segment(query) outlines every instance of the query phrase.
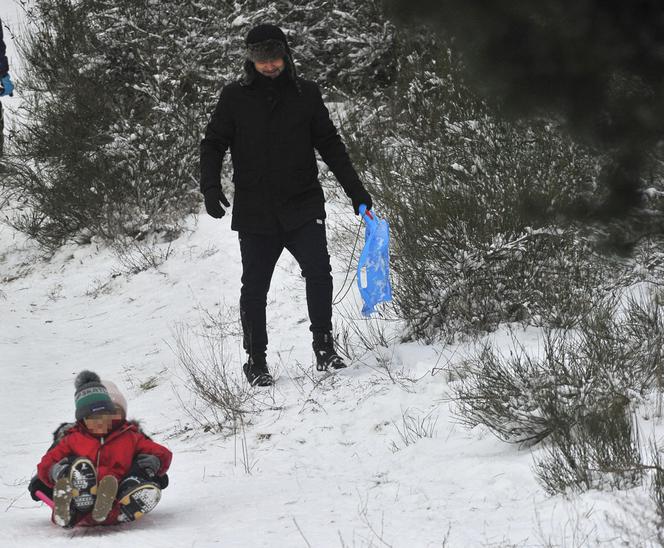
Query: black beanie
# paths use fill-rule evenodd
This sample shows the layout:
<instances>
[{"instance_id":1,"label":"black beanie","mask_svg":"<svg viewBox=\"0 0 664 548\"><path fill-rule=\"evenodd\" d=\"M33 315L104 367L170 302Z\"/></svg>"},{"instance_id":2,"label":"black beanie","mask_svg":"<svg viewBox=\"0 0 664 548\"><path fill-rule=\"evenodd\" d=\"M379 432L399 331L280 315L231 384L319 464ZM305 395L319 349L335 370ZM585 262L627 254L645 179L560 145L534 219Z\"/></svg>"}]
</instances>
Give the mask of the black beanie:
<instances>
[{"instance_id":1,"label":"black beanie","mask_svg":"<svg viewBox=\"0 0 664 548\"><path fill-rule=\"evenodd\" d=\"M75 378L75 404L76 410L75 414L76 420L81 420L95 413L104 412L111 414L115 413L116 410L107 390L96 373L87 370L82 372Z\"/></svg>"},{"instance_id":2,"label":"black beanie","mask_svg":"<svg viewBox=\"0 0 664 548\"><path fill-rule=\"evenodd\" d=\"M246 37L247 53L247 57L253 62L262 62L282 58L287 58L290 53L286 36L280 28L274 25L268 24L261 24L251 29Z\"/></svg>"},{"instance_id":3,"label":"black beanie","mask_svg":"<svg viewBox=\"0 0 664 548\"><path fill-rule=\"evenodd\" d=\"M246 40L246 45L248 46L269 40L281 41L286 47L288 43L286 36L280 28L275 25L269 24L260 24L251 29L247 35Z\"/></svg>"}]
</instances>

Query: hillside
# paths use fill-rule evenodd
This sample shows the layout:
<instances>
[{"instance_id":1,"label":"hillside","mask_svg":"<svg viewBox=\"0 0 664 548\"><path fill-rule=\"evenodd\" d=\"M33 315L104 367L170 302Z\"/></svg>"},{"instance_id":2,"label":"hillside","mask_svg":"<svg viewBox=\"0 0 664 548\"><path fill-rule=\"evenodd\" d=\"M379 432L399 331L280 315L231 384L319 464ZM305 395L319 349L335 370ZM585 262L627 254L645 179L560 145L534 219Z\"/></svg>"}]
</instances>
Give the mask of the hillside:
<instances>
[{"instance_id":1,"label":"hillside","mask_svg":"<svg viewBox=\"0 0 664 548\"><path fill-rule=\"evenodd\" d=\"M294 260L285 253L280 260L269 296L270 361L278 377L274 389L252 390L244 427L234 433L203 432L197 410L201 404L186 387L186 375L177 358L178 343L202 356L208 347L204 333L215 336L222 324L227 332L225 353L231 377L238 381L242 355L235 310L240 281L239 246L226 217L220 222L203 215L189 219L189 231L176 241L151 247L154 256L169 256L160 266L130 275L127 260L96 244L64 248L49 260L41 260L29 243L6 227L0 228L0 322L2 383L0 424L4 437L0 491L0 545L9 546L95 545L188 546L581 546L616 537L606 528L604 510L620 511L612 494L592 492L573 500L547 496L534 480L532 451L505 444L480 428L469 431L455 423L447 382L452 371L474 347L470 343L445 347L395 343L375 354L362 354L349 369L327 377L314 372L307 325L303 283ZM48 508L31 501L25 488L57 424L73 418L73 377L86 367L121 386L129 401L129 416L141 420L147 432L175 452L170 485L156 511L137 524L107 529L62 531L49 522ZM349 258L334 256L335 291L342 287ZM355 286L335 310L337 321L344 310L359 310ZM538 331L516 329L516 337L528 347L538 348ZM357 329L399 331L394 325L357 321ZM330 225L349 220L337 206L330 209ZM507 327L493 335L498 345L509 345L511 336Z\"/></svg>"}]
</instances>

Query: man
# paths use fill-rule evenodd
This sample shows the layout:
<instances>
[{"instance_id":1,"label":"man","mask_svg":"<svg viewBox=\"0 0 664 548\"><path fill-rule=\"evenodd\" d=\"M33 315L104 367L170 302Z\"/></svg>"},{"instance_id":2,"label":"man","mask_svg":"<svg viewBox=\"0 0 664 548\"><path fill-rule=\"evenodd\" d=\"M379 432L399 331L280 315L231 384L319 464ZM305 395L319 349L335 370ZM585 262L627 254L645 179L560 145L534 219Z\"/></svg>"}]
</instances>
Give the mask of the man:
<instances>
[{"instance_id":1,"label":"man","mask_svg":"<svg viewBox=\"0 0 664 548\"><path fill-rule=\"evenodd\" d=\"M206 210L212 217L221 218L229 204L221 189L220 174L223 157L227 149L231 150L235 191L231 229L238 231L243 269L240 308L243 331L243 344L249 358L243 368L251 385L268 386L274 383L266 364L267 335L266 330L266 299L275 265L284 247L296 258L305 278L308 310L318 371L347 367L335 350L332 332L332 277L325 232L325 213L323 192L319 182L315 151L318 151L352 201L356 214L361 203L371 208L371 198L361 183L325 106L318 85L297 76L290 49L285 35L277 26L264 24L251 29L246 38L247 54L244 79L224 87L201 144L201 190L204 194Z\"/></svg>"},{"instance_id":2,"label":"man","mask_svg":"<svg viewBox=\"0 0 664 548\"><path fill-rule=\"evenodd\" d=\"M3 37L2 22L0 19L0 97L11 95L13 91L14 87L8 72L9 70L8 61L6 55L6 48ZM2 156L3 150L4 138L3 134L4 130L4 122L2 112L2 105L0 102L0 157Z\"/></svg>"}]
</instances>

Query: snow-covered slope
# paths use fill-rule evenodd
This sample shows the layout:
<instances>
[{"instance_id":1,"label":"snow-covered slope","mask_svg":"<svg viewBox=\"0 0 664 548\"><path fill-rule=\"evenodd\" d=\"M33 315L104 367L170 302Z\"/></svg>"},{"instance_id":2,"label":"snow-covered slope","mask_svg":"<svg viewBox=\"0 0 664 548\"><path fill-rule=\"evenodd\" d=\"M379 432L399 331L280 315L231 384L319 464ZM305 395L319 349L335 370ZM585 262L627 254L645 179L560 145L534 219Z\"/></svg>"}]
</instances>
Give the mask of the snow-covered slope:
<instances>
[{"instance_id":1,"label":"snow-covered slope","mask_svg":"<svg viewBox=\"0 0 664 548\"><path fill-rule=\"evenodd\" d=\"M204 215L189 220L189 231L170 245L168 258L161 266L131 275L112 250L94 245L64 248L48 261L39 261L31 243L5 226L0 229L0 387L2 444L0 451L0 546L127 546L359 546L499 546L580 545L575 540L592 531L592 538L606 539L603 509L612 506L610 495L593 492L574 502L545 496L531 472L532 452L502 443L483 430L468 431L456 424L451 414L445 370L473 349L464 345L443 347L395 343L375 356L359 356L350 368L328 378L313 370L303 281L295 262L286 252L279 262L269 297L270 361L279 377L273 390L255 390L246 426L235 434L204 433L192 417L196 401L184 385L185 374L175 355L178 341L205 348L205 335L216 334L212 319L231 324L225 347L230 368L239 382L242 352L235 322L240 279L239 247L227 217L219 222ZM141 419L147 432L174 451L170 485L157 509L138 523L113 528L63 530L50 523L48 508L31 500L25 488L57 425L73 418L73 377L86 367L117 383L129 399L129 417ZM349 257L334 256L336 290L345 278ZM424 437L403 438L404 420L419 424ZM355 286L342 302L345 310L359 310ZM331 208L330 224L349 224L339 208ZM536 331L518 333L524 344L536 344ZM500 345L511 340L505 331L493 335ZM169 244L159 244L151 252L164 255ZM350 325L341 318L342 306L336 308L337 321Z\"/></svg>"}]
</instances>

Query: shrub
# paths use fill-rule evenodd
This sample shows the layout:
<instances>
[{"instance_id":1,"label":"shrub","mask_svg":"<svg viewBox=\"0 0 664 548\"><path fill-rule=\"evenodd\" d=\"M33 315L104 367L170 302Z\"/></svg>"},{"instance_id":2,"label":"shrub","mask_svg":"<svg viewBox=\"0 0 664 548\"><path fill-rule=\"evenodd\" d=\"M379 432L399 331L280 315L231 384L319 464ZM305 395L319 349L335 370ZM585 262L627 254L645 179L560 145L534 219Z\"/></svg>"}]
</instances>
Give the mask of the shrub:
<instances>
[{"instance_id":1,"label":"shrub","mask_svg":"<svg viewBox=\"0 0 664 548\"><path fill-rule=\"evenodd\" d=\"M550 494L606 488L623 489L638 485L643 476L644 470L642 466L638 444L635 439L631 415L624 401L616 400L610 407L603 409L595 408L586 415L571 429L554 433L546 443L545 456L535 462L535 472L546 491Z\"/></svg>"},{"instance_id":2,"label":"shrub","mask_svg":"<svg viewBox=\"0 0 664 548\"><path fill-rule=\"evenodd\" d=\"M450 336L460 331L492 329L498 322L535 319L539 322L571 327L583 311L576 307L577 295L598 291L605 274L598 266L602 261L587 243L578 227L560 228L556 221L559 210L567 211L594 194L599 162L588 150L573 144L553 120L539 119L526 122L502 119L498 108L476 99L463 83L463 64L446 45L422 30L419 39L402 34L397 36L405 53L398 60L398 77L389 95L365 101L345 120L345 130L351 148L376 199L376 206L389 219L392 231L392 265L396 277L395 298L401 312L408 321L413 337L434 338L441 333Z\"/></svg>"},{"instance_id":3,"label":"shrub","mask_svg":"<svg viewBox=\"0 0 664 548\"><path fill-rule=\"evenodd\" d=\"M303 72L342 94L386 80L390 72L391 26L377 15L379 3L367 2L358 6L348 0L300 2L242 0L234 3L217 0L189 2L142 0L36 0L31 8L30 30L21 46L26 63L21 85L25 111L5 161L4 192L21 200L21 213L10 222L45 246L53 248L70 239L88 241L91 236L143 238L147 232L160 231L171 236L178 233L182 216L199 209L198 180L199 141L222 86L241 76L244 53L244 35L253 24L271 19L284 25L293 42L296 61L303 66Z\"/></svg>"},{"instance_id":4,"label":"shrub","mask_svg":"<svg viewBox=\"0 0 664 548\"><path fill-rule=\"evenodd\" d=\"M546 489L552 492L609 485L619 487L635 483L641 475L640 455L633 436L631 409L653 389L661 386L661 341L664 325L658 293L638 300L633 298L623 310L612 302L595 303L594 312L585 317L575 331L547 331L540 356L534 356L516 344L508 355L499 354L486 344L475 357L467 361L458 381L452 384L459 419L468 426L484 425L505 441L530 444L546 441L546 454L536 465L537 472Z\"/></svg>"},{"instance_id":5,"label":"shrub","mask_svg":"<svg viewBox=\"0 0 664 548\"><path fill-rule=\"evenodd\" d=\"M179 368L182 373L184 386L193 399L183 403L183 408L195 422L206 431L228 432L234 433L248 421L247 417L257 411L252 391L242 377L231 364L226 345L226 337L211 335L199 340L195 346L192 342L192 332L184 326L178 326L175 333L175 344L174 351Z\"/></svg>"}]
</instances>

